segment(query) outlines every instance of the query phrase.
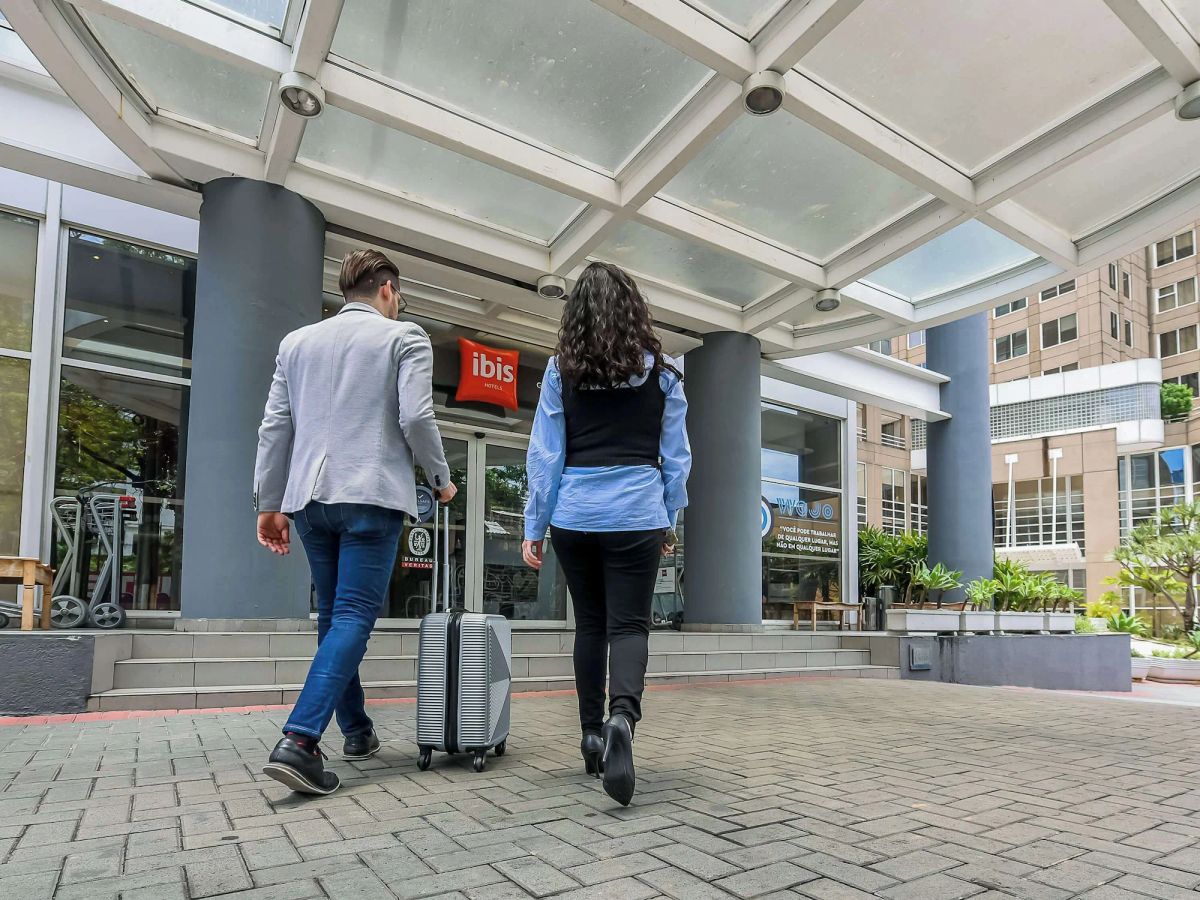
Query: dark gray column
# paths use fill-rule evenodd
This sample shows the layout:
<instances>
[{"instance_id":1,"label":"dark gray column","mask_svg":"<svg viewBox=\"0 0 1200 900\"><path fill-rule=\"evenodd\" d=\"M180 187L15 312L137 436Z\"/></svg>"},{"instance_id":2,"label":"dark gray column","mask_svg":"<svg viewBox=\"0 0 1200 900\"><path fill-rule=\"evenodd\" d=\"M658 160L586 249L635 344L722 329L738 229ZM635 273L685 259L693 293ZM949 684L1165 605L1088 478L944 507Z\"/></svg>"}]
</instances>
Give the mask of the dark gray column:
<instances>
[{"instance_id":1,"label":"dark gray column","mask_svg":"<svg viewBox=\"0 0 1200 900\"><path fill-rule=\"evenodd\" d=\"M930 566L939 562L962 573L963 583L982 577L991 577L993 567L992 498L989 386L989 349L988 314L984 312L929 329L927 333L927 367L951 378L941 389L941 407L953 418L928 424L927 475ZM961 591L946 595L947 600L961 599Z\"/></svg>"},{"instance_id":2,"label":"dark gray column","mask_svg":"<svg viewBox=\"0 0 1200 900\"><path fill-rule=\"evenodd\" d=\"M257 434L279 343L289 331L320 320L325 220L317 208L304 198L275 184L239 178L222 178L205 185L200 216L198 273L187 452L181 598L183 619L237 619L300 618L309 615L309 575L302 550L293 533L293 555L281 560L256 544L252 489Z\"/></svg>"},{"instance_id":3,"label":"dark gray column","mask_svg":"<svg viewBox=\"0 0 1200 900\"><path fill-rule=\"evenodd\" d=\"M689 503L686 518L684 630L717 631L754 631L762 628L762 578L760 514L761 485L760 344L752 335L724 332L707 335L703 345L685 355L686 392L689 405L687 424L693 455L693 468L688 484Z\"/></svg>"}]
</instances>

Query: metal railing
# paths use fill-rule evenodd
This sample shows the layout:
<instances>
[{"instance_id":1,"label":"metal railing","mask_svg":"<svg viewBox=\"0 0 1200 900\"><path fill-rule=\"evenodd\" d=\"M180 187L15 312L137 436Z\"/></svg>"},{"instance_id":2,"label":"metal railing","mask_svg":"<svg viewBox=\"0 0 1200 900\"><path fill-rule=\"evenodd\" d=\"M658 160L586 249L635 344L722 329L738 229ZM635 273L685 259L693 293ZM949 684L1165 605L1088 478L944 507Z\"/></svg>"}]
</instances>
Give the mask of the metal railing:
<instances>
[{"instance_id":1,"label":"metal railing","mask_svg":"<svg viewBox=\"0 0 1200 900\"><path fill-rule=\"evenodd\" d=\"M907 443L903 435L896 435L885 432L882 432L880 441L881 445L901 449L907 449Z\"/></svg>"}]
</instances>

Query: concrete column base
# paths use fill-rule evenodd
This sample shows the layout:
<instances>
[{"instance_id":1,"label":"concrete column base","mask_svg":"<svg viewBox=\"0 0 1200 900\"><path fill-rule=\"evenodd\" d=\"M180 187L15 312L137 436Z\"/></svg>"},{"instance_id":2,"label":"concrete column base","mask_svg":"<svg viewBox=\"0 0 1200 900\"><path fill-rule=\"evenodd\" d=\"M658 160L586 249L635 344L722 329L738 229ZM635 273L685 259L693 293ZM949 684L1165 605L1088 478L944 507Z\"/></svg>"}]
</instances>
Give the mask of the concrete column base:
<instances>
[{"instance_id":1,"label":"concrete column base","mask_svg":"<svg viewBox=\"0 0 1200 900\"><path fill-rule=\"evenodd\" d=\"M747 634L762 633L766 630L763 624L743 623L728 624L724 623L692 623L685 620L682 627L683 632L718 633Z\"/></svg>"}]
</instances>

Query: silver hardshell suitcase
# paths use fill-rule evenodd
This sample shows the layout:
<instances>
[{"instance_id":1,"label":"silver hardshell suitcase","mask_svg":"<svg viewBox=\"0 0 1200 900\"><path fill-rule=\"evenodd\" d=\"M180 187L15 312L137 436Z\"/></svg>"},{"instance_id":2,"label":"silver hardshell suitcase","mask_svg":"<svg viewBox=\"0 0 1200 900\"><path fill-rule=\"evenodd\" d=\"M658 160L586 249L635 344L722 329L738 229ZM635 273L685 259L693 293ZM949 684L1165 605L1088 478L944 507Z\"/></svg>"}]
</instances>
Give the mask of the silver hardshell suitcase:
<instances>
[{"instance_id":1,"label":"silver hardshell suitcase","mask_svg":"<svg viewBox=\"0 0 1200 900\"><path fill-rule=\"evenodd\" d=\"M442 570L443 612L436 609L421 620L419 639L417 714L417 740L420 751L418 765L422 771L429 767L434 749L448 753L473 752L476 772L484 770L488 750L494 748L497 757L504 754L509 730L511 687L511 631L507 620L501 615L470 613L450 603L450 567L449 514L445 510Z\"/></svg>"}]
</instances>

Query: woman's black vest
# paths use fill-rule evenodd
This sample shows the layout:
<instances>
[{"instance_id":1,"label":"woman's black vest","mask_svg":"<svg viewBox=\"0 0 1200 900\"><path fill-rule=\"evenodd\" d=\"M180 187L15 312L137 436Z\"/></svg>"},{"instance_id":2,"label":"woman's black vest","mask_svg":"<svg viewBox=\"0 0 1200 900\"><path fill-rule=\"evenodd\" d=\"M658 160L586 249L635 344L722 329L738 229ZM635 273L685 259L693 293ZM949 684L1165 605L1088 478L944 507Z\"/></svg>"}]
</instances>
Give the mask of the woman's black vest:
<instances>
[{"instance_id":1,"label":"woman's black vest","mask_svg":"<svg viewBox=\"0 0 1200 900\"><path fill-rule=\"evenodd\" d=\"M636 466L660 466L660 435L665 403L659 372L651 371L645 382L636 387L628 385L602 388L575 388L564 381L562 394L566 429L566 467Z\"/></svg>"}]
</instances>

